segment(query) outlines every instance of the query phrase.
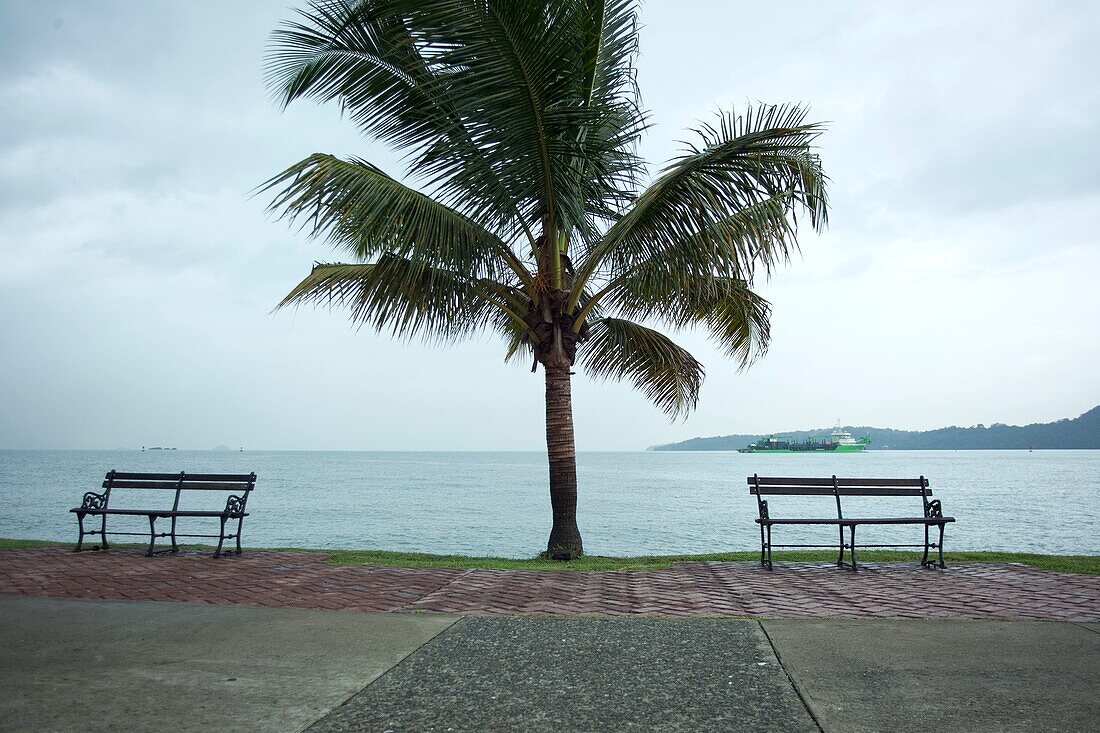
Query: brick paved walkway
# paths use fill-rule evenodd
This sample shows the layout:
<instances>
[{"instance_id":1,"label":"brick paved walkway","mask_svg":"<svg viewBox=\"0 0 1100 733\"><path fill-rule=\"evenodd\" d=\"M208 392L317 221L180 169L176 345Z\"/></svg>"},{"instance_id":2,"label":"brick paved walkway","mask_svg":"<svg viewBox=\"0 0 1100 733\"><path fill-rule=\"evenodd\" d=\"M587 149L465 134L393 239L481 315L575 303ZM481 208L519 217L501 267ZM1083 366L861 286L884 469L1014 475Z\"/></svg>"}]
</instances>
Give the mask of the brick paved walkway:
<instances>
[{"instance_id":1,"label":"brick paved walkway","mask_svg":"<svg viewBox=\"0 0 1100 733\"><path fill-rule=\"evenodd\" d=\"M134 550L74 554L62 548L0 551L0 593L116 600L160 600L281 607L403 612L416 611L501 614L693 616L956 618L1079 621L1100 621L1100 576L1065 574L1013 564L983 563L956 564L944 571L927 571L910 564L869 564L856 573L821 564L798 563L778 564L770 574L753 563L679 563L666 570L609 572L431 569L326 565L322 553L253 551L221 561L195 553L147 558Z\"/></svg>"}]
</instances>

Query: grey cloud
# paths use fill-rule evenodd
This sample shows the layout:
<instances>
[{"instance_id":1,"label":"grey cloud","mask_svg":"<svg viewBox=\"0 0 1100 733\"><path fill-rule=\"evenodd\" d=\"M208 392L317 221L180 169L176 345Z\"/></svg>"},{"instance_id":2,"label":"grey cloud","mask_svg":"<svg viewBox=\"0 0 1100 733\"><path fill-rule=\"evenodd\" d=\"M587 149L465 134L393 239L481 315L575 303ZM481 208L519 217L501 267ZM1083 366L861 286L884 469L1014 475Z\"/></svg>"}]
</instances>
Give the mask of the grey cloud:
<instances>
[{"instance_id":1,"label":"grey cloud","mask_svg":"<svg viewBox=\"0 0 1100 733\"><path fill-rule=\"evenodd\" d=\"M280 113L261 84L264 41L290 12L284 2L0 2L0 341L9 351L0 364L0 446L106 446L139 444L151 414L176 416L158 425L176 445L206 447L228 439L207 433L206 415L235 426L232 441L261 448L540 449L542 436L540 377L502 363L503 345L487 339L442 352L354 330L341 312L269 312L316 260L337 256L264 214L264 197L249 198L253 187L309 153L357 154L397 174L400 155L362 138L335 110L301 102ZM804 236L803 255L761 287L774 305L773 349L748 373L740 373L697 333L679 339L708 365L700 412L674 427L627 385L575 384L579 448L630 449L696 435L751 431L782 416L792 424L825 424L835 418L904 427L1055 419L1090 408L1100 387L1091 335L1079 333L1059 314L1099 312L1097 234L1100 229L1100 199L1096 187L1098 89L1094 79L1100 7L1093 3L790 3L748 6L718 2L644 3L639 84L655 123L641 151L654 164L674 155L684 128L732 100L803 101L831 125L821 147L832 184L832 227L824 237ZM117 364L104 344L138 342L147 356ZM1022 352L1061 355L1045 374L1027 369ZM816 387L826 366L854 377L824 393ZM1041 395L1047 413L1026 413L1020 394ZM1029 309L1009 320L995 315L1015 309L1026 290ZM915 340L928 355L919 364L905 355ZM973 354L975 330L989 346ZM469 415L484 416L478 431L469 430ZM109 407L118 419L106 427L101 414ZM1022 320L1032 325L1025 340L1017 333Z\"/></svg>"}]
</instances>

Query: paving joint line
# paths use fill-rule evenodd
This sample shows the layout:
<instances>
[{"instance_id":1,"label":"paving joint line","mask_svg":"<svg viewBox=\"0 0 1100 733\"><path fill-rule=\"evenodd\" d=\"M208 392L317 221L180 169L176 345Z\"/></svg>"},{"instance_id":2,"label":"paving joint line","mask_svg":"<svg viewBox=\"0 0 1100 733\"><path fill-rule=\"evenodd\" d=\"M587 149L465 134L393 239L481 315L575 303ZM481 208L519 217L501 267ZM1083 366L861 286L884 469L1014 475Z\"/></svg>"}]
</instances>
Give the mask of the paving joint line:
<instances>
[{"instance_id":1,"label":"paving joint line","mask_svg":"<svg viewBox=\"0 0 1100 733\"><path fill-rule=\"evenodd\" d=\"M409 612L422 611L426 609L408 608L412 605L422 603L432 596L438 593L454 583L465 578L474 572L475 568L471 568L458 575L444 580L441 584L414 600L409 601L396 609L394 612Z\"/></svg>"},{"instance_id":2,"label":"paving joint line","mask_svg":"<svg viewBox=\"0 0 1100 733\"><path fill-rule=\"evenodd\" d=\"M1083 629L1090 632L1100 635L1100 628L1093 628L1089 626L1086 626L1084 622L1073 621L1072 624L1078 626Z\"/></svg>"},{"instance_id":3,"label":"paving joint line","mask_svg":"<svg viewBox=\"0 0 1100 733\"><path fill-rule=\"evenodd\" d=\"M806 698L791 674L787 669L783 661L778 649L764 625L762 621L758 619L756 622L767 640L780 666L800 701L813 721L819 733L826 733L815 711Z\"/></svg>"},{"instance_id":4,"label":"paving joint line","mask_svg":"<svg viewBox=\"0 0 1100 733\"><path fill-rule=\"evenodd\" d=\"M466 619L460 616L452 619L451 623L434 635L404 655L381 674L367 684L351 693L346 697L297 730L296 733L305 733L323 719L342 707L355 697L390 673L405 662L408 658L450 631L457 625L463 623Z\"/></svg>"}]
</instances>

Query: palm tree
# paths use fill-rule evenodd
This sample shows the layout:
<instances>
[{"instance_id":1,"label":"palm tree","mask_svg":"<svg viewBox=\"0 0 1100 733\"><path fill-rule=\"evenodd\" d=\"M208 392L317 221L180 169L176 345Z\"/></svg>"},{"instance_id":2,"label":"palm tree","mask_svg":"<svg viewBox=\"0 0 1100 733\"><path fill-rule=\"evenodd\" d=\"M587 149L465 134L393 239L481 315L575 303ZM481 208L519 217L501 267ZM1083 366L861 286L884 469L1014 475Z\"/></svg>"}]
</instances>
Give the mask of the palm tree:
<instances>
[{"instance_id":1,"label":"palm tree","mask_svg":"<svg viewBox=\"0 0 1100 733\"><path fill-rule=\"evenodd\" d=\"M639 21L634 0L316 0L273 33L266 66L270 86L283 107L301 97L338 102L344 114L366 134L404 152L412 187L364 160L314 153L266 182L262 190L273 191L272 210L346 253L349 263L318 263L279 305L324 304L346 307L354 321L399 336L451 343L492 329L507 341L507 359L530 359L533 373L542 364L545 377L546 430L553 523L546 550L555 558L572 558L584 552L576 518L577 484L570 385L575 365L595 379L629 380L673 419L694 410L704 376L703 364L651 325L703 328L743 368L767 349L770 305L752 290L754 277L786 262L797 247L797 214L817 230L827 222L826 179L812 145L822 129L795 106L760 106L716 115L646 187L636 144L646 125L635 81Z\"/></svg>"}]
</instances>

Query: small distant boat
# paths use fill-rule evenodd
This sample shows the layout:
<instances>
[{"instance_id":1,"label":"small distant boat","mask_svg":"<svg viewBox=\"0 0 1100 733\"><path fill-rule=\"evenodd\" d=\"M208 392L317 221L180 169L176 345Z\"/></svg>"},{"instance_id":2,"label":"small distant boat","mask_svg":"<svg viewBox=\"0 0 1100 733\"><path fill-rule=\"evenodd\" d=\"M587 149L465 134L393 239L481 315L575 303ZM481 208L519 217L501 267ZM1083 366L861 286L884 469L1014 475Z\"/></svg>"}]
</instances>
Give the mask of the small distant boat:
<instances>
[{"instance_id":1,"label":"small distant boat","mask_svg":"<svg viewBox=\"0 0 1100 733\"><path fill-rule=\"evenodd\" d=\"M857 440L848 432L844 430L838 425L826 440L817 440L813 438L798 442L783 440L773 435L764 437L759 441L751 443L747 446L738 450L739 453L797 453L820 452L852 453L865 451L870 445L871 441L869 437L864 437Z\"/></svg>"}]
</instances>

